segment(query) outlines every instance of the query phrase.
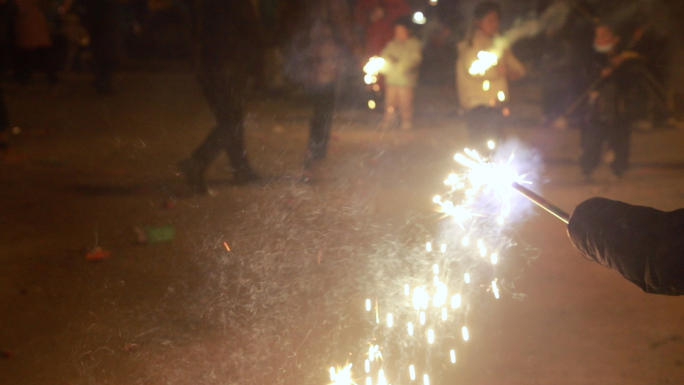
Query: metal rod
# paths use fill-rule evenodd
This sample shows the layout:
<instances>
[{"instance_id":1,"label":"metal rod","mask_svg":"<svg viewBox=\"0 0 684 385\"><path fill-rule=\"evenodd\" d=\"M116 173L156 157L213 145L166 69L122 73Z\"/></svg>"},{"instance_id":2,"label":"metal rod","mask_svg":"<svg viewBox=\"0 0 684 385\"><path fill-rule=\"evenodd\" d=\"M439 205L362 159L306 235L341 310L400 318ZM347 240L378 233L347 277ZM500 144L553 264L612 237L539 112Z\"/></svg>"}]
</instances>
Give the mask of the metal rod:
<instances>
[{"instance_id":1,"label":"metal rod","mask_svg":"<svg viewBox=\"0 0 684 385\"><path fill-rule=\"evenodd\" d=\"M544 198L516 182L515 181L512 185L513 188L519 192L524 196L542 208L562 221L566 224L568 224L570 219L570 215L564 211L554 205L548 201Z\"/></svg>"}]
</instances>

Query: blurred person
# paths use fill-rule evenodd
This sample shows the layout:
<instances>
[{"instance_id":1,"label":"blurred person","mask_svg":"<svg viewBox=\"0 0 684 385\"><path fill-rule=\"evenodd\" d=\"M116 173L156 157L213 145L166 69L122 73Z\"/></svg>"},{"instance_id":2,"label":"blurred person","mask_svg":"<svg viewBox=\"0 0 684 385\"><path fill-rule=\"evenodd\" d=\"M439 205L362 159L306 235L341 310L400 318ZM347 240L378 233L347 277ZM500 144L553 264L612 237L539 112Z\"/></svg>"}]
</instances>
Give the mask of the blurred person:
<instances>
[{"instance_id":1,"label":"blurred person","mask_svg":"<svg viewBox=\"0 0 684 385\"><path fill-rule=\"evenodd\" d=\"M12 40L14 19L16 15L16 9L12 0L0 0L0 82L1 78L8 66L11 53ZM0 151L4 151L8 149L10 140L9 119L3 91L0 83Z\"/></svg>"},{"instance_id":2,"label":"blurred person","mask_svg":"<svg viewBox=\"0 0 684 385\"><path fill-rule=\"evenodd\" d=\"M119 15L119 0L74 0L81 4L85 12L83 20L89 34L90 46L93 57L95 76L93 83L95 90L100 94L111 94L113 91L113 75L118 63L118 50L120 46Z\"/></svg>"},{"instance_id":3,"label":"blurred person","mask_svg":"<svg viewBox=\"0 0 684 385\"><path fill-rule=\"evenodd\" d=\"M578 205L571 216L567 229L572 243L578 252L585 258L596 262L616 272L648 293L668 295L684 295L684 226L684 209L667 212L648 207L632 205L603 198L591 198Z\"/></svg>"},{"instance_id":4,"label":"blurred person","mask_svg":"<svg viewBox=\"0 0 684 385\"><path fill-rule=\"evenodd\" d=\"M397 110L401 120L400 130L408 130L412 129L414 90L418 81L419 69L422 59L422 47L420 41L410 34L411 19L399 18L394 26L394 37L381 52L381 57L385 59L385 64L380 72L385 76L386 89L385 94L385 111L382 125L385 129L395 127L397 120Z\"/></svg>"},{"instance_id":5,"label":"blurred person","mask_svg":"<svg viewBox=\"0 0 684 385\"><path fill-rule=\"evenodd\" d=\"M364 49L364 59L379 55L382 50L394 36L394 26L396 21L400 18L409 14L411 9L409 5L403 0L360 0L356 3L354 14L357 24L363 28Z\"/></svg>"},{"instance_id":6,"label":"blurred person","mask_svg":"<svg viewBox=\"0 0 684 385\"><path fill-rule=\"evenodd\" d=\"M28 83L34 71L39 70L45 72L49 85L54 85L58 82L57 67L53 47L53 43L45 12L39 0L13 0L17 9L14 40L15 56L13 66L15 80L22 84Z\"/></svg>"},{"instance_id":7,"label":"blurred person","mask_svg":"<svg viewBox=\"0 0 684 385\"><path fill-rule=\"evenodd\" d=\"M201 43L200 63L198 78L210 108L215 116L216 124L200 146L194 150L191 157L181 162L179 167L189 186L198 194L205 195L209 193L204 177L206 170L223 150L227 153L234 171L232 180L238 184L256 181L259 177L249 164L244 141L244 107L245 91L250 57L261 49L261 35L257 22L255 11L249 0L201 0L199 4L198 14L201 27L200 35Z\"/></svg>"},{"instance_id":8,"label":"blurred person","mask_svg":"<svg viewBox=\"0 0 684 385\"><path fill-rule=\"evenodd\" d=\"M287 60L285 72L293 81L302 87L309 97L313 107L307 151L302 174L302 181L311 182L321 178L323 173L322 162L326 158L336 103L337 89L345 59L358 52L358 46L354 35L351 14L346 0L303 0L301 18L294 23L296 31L288 47Z\"/></svg>"},{"instance_id":9,"label":"blurred person","mask_svg":"<svg viewBox=\"0 0 684 385\"><path fill-rule=\"evenodd\" d=\"M499 35L499 23L501 15L501 10L498 3L487 1L477 3L474 12L474 20L470 30L465 39L458 44L458 59L456 65L456 78L458 94L461 106L466 111L465 116L471 147L485 153L487 149L487 143L491 140L496 143L503 138L507 110L503 105L502 95L504 100L509 97L508 81L517 79L525 75L525 68L507 47L498 59L498 64L490 68L482 75L469 73L470 66L477 60L479 51L491 51L494 46L494 41Z\"/></svg>"},{"instance_id":10,"label":"blurred person","mask_svg":"<svg viewBox=\"0 0 684 385\"><path fill-rule=\"evenodd\" d=\"M580 158L581 170L586 182L590 182L593 173L601 161L604 143L608 145L615 154L610 167L615 179L621 178L629 166L631 123L640 116L643 105L641 98L644 92L642 79L644 69L642 57L621 44L622 40L615 27L601 23L596 26L593 44L596 54L589 66L598 80L589 92L589 108L586 121L581 129L581 142L582 154Z\"/></svg>"}]
</instances>

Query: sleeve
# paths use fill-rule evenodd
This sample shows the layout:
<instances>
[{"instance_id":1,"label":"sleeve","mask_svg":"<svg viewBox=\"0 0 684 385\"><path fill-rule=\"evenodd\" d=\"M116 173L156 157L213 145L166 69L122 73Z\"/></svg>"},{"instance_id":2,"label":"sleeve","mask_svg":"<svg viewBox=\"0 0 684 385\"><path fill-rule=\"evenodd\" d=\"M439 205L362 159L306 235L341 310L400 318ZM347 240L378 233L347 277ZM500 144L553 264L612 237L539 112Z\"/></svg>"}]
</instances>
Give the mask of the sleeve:
<instances>
[{"instance_id":1,"label":"sleeve","mask_svg":"<svg viewBox=\"0 0 684 385\"><path fill-rule=\"evenodd\" d=\"M509 48L504 51L504 66L505 64L509 75L508 76L516 79L522 77L526 75L526 71L523 65L513 53Z\"/></svg>"},{"instance_id":2,"label":"sleeve","mask_svg":"<svg viewBox=\"0 0 684 385\"><path fill-rule=\"evenodd\" d=\"M666 212L647 207L630 205L625 203L602 198L592 198L577 206L568 224L568 234L573 244L581 255L602 265L616 272L648 293L668 295L684 295L684 209Z\"/></svg>"}]
</instances>

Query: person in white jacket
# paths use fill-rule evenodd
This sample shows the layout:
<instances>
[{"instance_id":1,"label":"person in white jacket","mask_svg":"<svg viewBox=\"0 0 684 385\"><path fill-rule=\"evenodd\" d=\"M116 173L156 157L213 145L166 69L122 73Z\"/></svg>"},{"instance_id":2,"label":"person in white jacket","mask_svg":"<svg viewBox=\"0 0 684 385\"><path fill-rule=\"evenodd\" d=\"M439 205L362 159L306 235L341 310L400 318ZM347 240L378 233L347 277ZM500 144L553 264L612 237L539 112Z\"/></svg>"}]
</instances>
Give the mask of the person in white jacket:
<instances>
[{"instance_id":1,"label":"person in white jacket","mask_svg":"<svg viewBox=\"0 0 684 385\"><path fill-rule=\"evenodd\" d=\"M499 22L501 13L500 6L494 2L486 1L477 4L474 13L474 20L470 31L466 38L458 44L458 59L456 65L456 77L458 94L461 106L466 112L465 116L469 135L470 146L481 151L487 151L489 141L496 143L503 138L505 119L508 114L505 104L509 94L508 81L516 79L525 75L525 69L509 48L504 45L502 40L496 41L499 36ZM477 64L484 64L487 58L491 59L495 55L496 63L487 68L486 64L477 69Z\"/></svg>"},{"instance_id":2,"label":"person in white jacket","mask_svg":"<svg viewBox=\"0 0 684 385\"><path fill-rule=\"evenodd\" d=\"M414 90L418 82L419 68L422 61L422 47L419 40L411 36L409 28L411 22L402 17L395 23L393 40L388 43L382 51L381 57L385 59L385 64L381 70L385 77L386 88L385 95L385 112L383 120L383 127L388 128L396 126L398 114L401 120L400 129L409 131L412 127L413 115L413 104Z\"/></svg>"}]
</instances>

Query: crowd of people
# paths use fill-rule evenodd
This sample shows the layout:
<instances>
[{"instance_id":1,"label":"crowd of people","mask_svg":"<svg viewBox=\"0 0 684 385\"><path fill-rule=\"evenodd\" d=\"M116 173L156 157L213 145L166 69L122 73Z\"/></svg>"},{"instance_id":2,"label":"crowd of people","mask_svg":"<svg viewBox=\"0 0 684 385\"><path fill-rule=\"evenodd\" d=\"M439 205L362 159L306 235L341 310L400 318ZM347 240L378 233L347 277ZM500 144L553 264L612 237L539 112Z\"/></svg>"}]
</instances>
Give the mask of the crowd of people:
<instances>
[{"instance_id":1,"label":"crowd of people","mask_svg":"<svg viewBox=\"0 0 684 385\"><path fill-rule=\"evenodd\" d=\"M193 9L199 44L198 79L216 123L196 150L177 166L195 195L210 194L203 175L222 151L226 152L234 171L234 183L249 183L261 179L249 163L244 141L244 105L249 77L259 86L264 86L265 52L276 46L282 52L284 77L308 96L312 107L309 139L300 179L307 183L321 178L340 89L350 79L356 83L362 64L374 55L385 59L380 72L385 94L381 129L413 130L414 90L418 84L426 36L416 36L414 25L420 23L405 0L301 0L289 2L250 0L200 0ZM579 163L583 175L588 181L600 162L605 144L615 153L611 168L616 179L622 177L629 167L630 133L635 123L649 117L645 95L662 92L658 77L649 71L643 25L630 23L628 18L594 17L589 34L571 34L574 39L561 39L557 26L540 34L557 49L544 54L539 62L553 62L538 72L545 74L544 103L547 122L578 115L582 152ZM679 237L681 212L665 213L611 201L591 200L580 205L570 220L569 235L580 253L615 270L650 293L682 294ZM525 76L530 70L514 55L514 47L500 45L502 9L497 2L484 1L477 3L457 45L457 59L454 64L456 90L472 147L486 153L502 140L509 111L509 83ZM39 0L0 0L0 71L11 68L14 81L24 85L35 71L44 72L50 86L58 82L58 67L55 55L55 30L44 2ZM51 4L60 15L79 8L92 52L95 90L103 94L111 93L120 37L117 16L122 2L115 0L67 0ZM660 225L666 235L653 235L643 243L664 245L662 256L651 261L632 235ZM4 101L0 96L0 152L8 148L10 121ZM583 68L569 73L567 61L559 63L547 59L583 51L578 46L593 47L571 58L574 64L580 60ZM547 103L549 99L577 101L564 108ZM587 87L569 88L568 81L583 84L579 77L583 72ZM622 247L625 239L631 240L630 248Z\"/></svg>"}]
</instances>

